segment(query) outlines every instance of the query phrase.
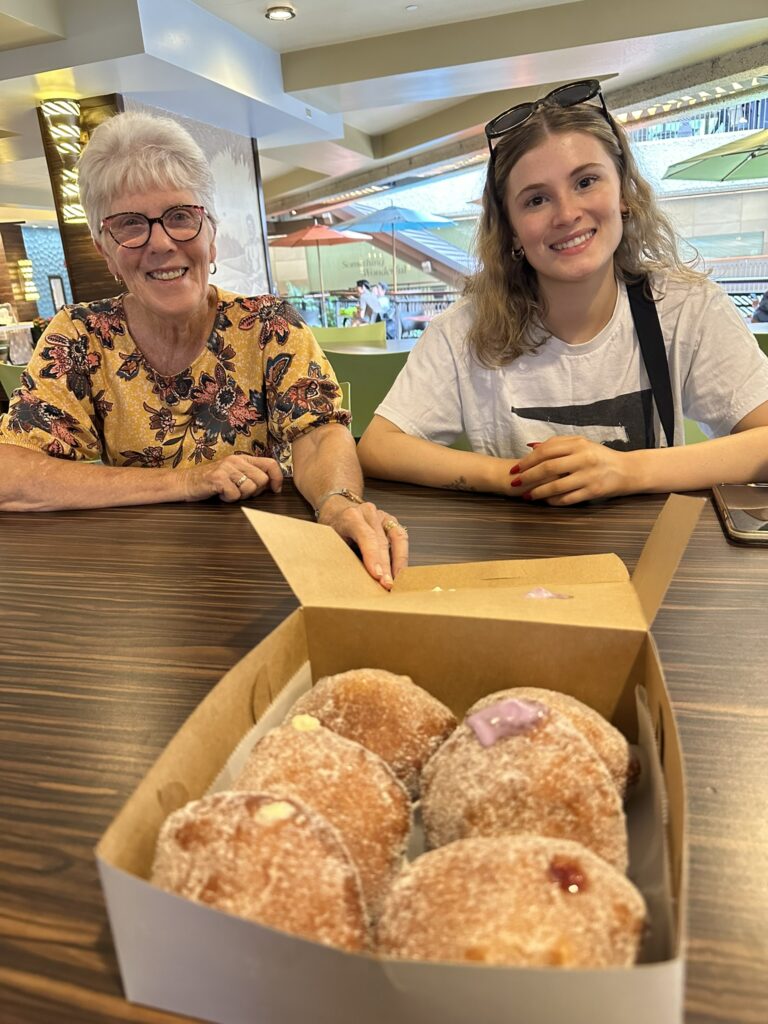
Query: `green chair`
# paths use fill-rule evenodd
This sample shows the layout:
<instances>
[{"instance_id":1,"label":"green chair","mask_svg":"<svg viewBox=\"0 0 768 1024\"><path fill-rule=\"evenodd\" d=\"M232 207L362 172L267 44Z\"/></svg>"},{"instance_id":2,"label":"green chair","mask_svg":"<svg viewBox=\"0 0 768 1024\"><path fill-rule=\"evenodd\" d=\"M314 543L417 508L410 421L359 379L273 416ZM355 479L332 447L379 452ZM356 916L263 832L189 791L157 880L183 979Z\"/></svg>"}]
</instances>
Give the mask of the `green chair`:
<instances>
[{"instance_id":1,"label":"green chair","mask_svg":"<svg viewBox=\"0 0 768 1024\"><path fill-rule=\"evenodd\" d=\"M22 373L26 370L26 365L16 365L0 362L0 383L9 401L11 396L12 391L20 386Z\"/></svg>"},{"instance_id":2,"label":"green chair","mask_svg":"<svg viewBox=\"0 0 768 1024\"><path fill-rule=\"evenodd\" d=\"M347 381L339 381L338 383L341 391L341 404L342 408L351 412L352 411L351 402L351 384Z\"/></svg>"},{"instance_id":3,"label":"green chair","mask_svg":"<svg viewBox=\"0 0 768 1024\"><path fill-rule=\"evenodd\" d=\"M689 419L684 419L685 444L688 445L709 440L706 434L702 431L697 422Z\"/></svg>"},{"instance_id":4,"label":"green chair","mask_svg":"<svg viewBox=\"0 0 768 1024\"><path fill-rule=\"evenodd\" d=\"M386 347L386 324L382 322L367 324L356 327L312 327L312 332L323 350L327 344L335 346L342 345L361 345Z\"/></svg>"},{"instance_id":5,"label":"green chair","mask_svg":"<svg viewBox=\"0 0 768 1024\"><path fill-rule=\"evenodd\" d=\"M349 353L339 350L327 351L326 355L334 370L337 380L349 382L350 392L354 391L355 399L353 412L352 433L355 438L359 438L373 417L376 408L385 397L399 372L405 364L409 353L405 351L366 353Z\"/></svg>"}]
</instances>

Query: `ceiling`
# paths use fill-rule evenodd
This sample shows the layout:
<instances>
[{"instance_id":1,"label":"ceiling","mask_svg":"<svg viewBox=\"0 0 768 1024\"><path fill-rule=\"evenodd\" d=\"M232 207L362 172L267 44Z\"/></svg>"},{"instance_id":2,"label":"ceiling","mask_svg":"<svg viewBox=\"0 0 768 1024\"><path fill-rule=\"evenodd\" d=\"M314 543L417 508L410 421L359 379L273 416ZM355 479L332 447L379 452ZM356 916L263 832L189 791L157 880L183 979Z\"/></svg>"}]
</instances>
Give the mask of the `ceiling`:
<instances>
[{"instance_id":1,"label":"ceiling","mask_svg":"<svg viewBox=\"0 0 768 1024\"><path fill-rule=\"evenodd\" d=\"M768 11L764 0L646 0L641 9L625 0L520 0L504 3L493 0L294 0L296 18L283 24L264 18L268 0L13 0L0 0L0 218L43 223L55 220L35 109L41 99L56 96L77 98L114 92L258 138L268 215L275 217L320 209L329 197L471 160L483 151L482 125L502 108L541 95L561 82L587 77L602 78L610 107L617 113L690 94L718 85L730 92L732 80L765 93L768 82Z\"/></svg>"}]
</instances>

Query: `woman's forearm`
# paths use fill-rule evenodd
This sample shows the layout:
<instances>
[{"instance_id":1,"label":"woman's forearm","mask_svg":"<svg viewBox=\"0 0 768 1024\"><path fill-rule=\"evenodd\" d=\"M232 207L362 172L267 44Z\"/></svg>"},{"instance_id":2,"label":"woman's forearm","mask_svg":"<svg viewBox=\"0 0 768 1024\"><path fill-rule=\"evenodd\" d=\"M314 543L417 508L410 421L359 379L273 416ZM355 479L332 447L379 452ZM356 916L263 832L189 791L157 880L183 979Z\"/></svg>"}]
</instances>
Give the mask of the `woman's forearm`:
<instances>
[{"instance_id":1,"label":"woman's forearm","mask_svg":"<svg viewBox=\"0 0 768 1024\"><path fill-rule=\"evenodd\" d=\"M706 489L717 483L742 483L768 480L768 427L758 427L709 441L685 446L631 452L626 454L635 464L633 475L637 480L636 492L665 492L675 490L684 491Z\"/></svg>"},{"instance_id":2,"label":"woman's forearm","mask_svg":"<svg viewBox=\"0 0 768 1024\"><path fill-rule=\"evenodd\" d=\"M51 511L61 509L100 508L186 500L185 472L179 470L124 467L109 467L98 464L80 463L63 460L17 446L2 444L0 448L0 511Z\"/></svg>"},{"instance_id":3,"label":"woman's forearm","mask_svg":"<svg viewBox=\"0 0 768 1024\"><path fill-rule=\"evenodd\" d=\"M345 488L359 495L363 488L362 475L356 453L354 441L348 429L338 424L328 424L310 430L293 442L292 449L294 482L301 493L312 506L317 508L323 498L331 492Z\"/></svg>"},{"instance_id":4,"label":"woman's forearm","mask_svg":"<svg viewBox=\"0 0 768 1024\"><path fill-rule=\"evenodd\" d=\"M515 495L520 491L510 486L510 471L513 461L455 449L406 434L381 417L375 417L358 444L358 453L364 472L370 476L441 488Z\"/></svg>"}]
</instances>

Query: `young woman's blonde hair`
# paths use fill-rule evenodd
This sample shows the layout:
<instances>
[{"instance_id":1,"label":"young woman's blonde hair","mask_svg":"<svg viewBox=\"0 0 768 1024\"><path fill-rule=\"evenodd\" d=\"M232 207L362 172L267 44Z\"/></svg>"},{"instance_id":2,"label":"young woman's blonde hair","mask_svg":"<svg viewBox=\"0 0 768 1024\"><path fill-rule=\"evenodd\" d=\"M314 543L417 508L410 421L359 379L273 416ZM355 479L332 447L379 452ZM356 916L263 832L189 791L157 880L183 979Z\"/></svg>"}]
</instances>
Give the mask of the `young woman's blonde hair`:
<instances>
[{"instance_id":1,"label":"young woman's blonde hair","mask_svg":"<svg viewBox=\"0 0 768 1024\"><path fill-rule=\"evenodd\" d=\"M612 118L610 124L600 108L587 103L565 108L549 104L539 107L527 122L499 140L493 160L489 164L475 244L479 270L468 280L465 291L473 303L473 323L467 339L472 353L483 366L501 367L542 343L546 310L535 271L516 247L505 204L506 184L511 170L525 153L544 142L549 135L580 131L597 138L610 155L619 174L622 203L626 210L622 239L613 257L616 277L628 283L658 271L671 271L685 280L698 281L704 276L684 263L679 256L675 231L667 217L662 213L650 187L640 173L630 149L626 133Z\"/></svg>"}]
</instances>

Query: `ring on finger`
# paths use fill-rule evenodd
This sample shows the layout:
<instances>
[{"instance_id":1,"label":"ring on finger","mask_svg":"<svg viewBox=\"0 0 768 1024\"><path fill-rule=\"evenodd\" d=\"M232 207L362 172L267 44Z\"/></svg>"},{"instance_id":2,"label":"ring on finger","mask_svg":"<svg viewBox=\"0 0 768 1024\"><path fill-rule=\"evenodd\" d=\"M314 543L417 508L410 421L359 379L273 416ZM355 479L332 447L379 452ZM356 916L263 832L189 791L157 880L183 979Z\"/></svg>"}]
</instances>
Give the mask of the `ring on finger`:
<instances>
[{"instance_id":1,"label":"ring on finger","mask_svg":"<svg viewBox=\"0 0 768 1024\"><path fill-rule=\"evenodd\" d=\"M242 486L242 485L248 478L246 474L243 474L239 479L235 481L235 486L239 488Z\"/></svg>"},{"instance_id":2,"label":"ring on finger","mask_svg":"<svg viewBox=\"0 0 768 1024\"><path fill-rule=\"evenodd\" d=\"M382 527L387 535L393 528L398 528L403 531L403 532L407 537L408 531L404 525L393 519L389 519L382 524Z\"/></svg>"}]
</instances>

